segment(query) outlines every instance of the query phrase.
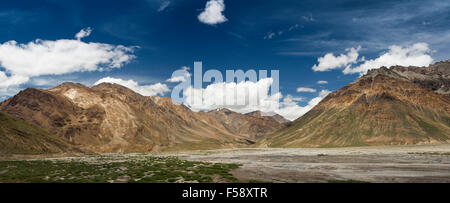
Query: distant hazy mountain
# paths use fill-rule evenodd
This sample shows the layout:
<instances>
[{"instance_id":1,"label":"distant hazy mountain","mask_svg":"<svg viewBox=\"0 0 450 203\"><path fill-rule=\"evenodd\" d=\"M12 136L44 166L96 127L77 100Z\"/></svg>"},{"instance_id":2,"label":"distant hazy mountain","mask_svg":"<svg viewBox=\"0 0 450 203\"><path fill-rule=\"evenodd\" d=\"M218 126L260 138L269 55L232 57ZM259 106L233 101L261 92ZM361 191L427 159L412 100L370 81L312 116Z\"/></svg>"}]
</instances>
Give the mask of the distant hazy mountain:
<instances>
[{"instance_id":1,"label":"distant hazy mountain","mask_svg":"<svg viewBox=\"0 0 450 203\"><path fill-rule=\"evenodd\" d=\"M244 114L237 113L227 109L218 109L206 113L213 116L229 131L234 134L246 137L255 140L263 137L268 134L273 132L286 126L285 123L289 122L278 114L265 116L262 112L258 111L253 112Z\"/></svg>"},{"instance_id":2,"label":"distant hazy mountain","mask_svg":"<svg viewBox=\"0 0 450 203\"><path fill-rule=\"evenodd\" d=\"M389 68L383 67L379 69L373 69L356 81L329 95L308 113L293 122L290 126L275 133L260 141L259 146L280 147L324 147L378 145L394 145L432 143L449 143L450 136L450 61L434 63L428 67L406 67L396 66Z\"/></svg>"}]
</instances>

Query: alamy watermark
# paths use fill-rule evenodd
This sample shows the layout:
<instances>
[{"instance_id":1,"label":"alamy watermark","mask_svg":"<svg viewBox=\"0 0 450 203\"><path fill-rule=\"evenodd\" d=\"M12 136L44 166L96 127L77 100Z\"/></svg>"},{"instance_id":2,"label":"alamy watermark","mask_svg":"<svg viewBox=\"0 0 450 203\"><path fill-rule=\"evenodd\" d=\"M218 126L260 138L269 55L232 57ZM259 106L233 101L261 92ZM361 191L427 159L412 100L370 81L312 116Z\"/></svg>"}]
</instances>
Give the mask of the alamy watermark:
<instances>
[{"instance_id":1,"label":"alamy watermark","mask_svg":"<svg viewBox=\"0 0 450 203\"><path fill-rule=\"evenodd\" d=\"M187 69L177 70L172 74L172 78L184 78L181 83L174 87L171 94L171 98L176 102L186 104L192 108L200 110L231 107L237 109L259 110L263 109L274 112L278 110L279 106L279 101L281 97L279 90L279 70L270 70L270 78L267 70L257 70L252 69L245 71L239 69L235 70L227 69L224 77L221 71L214 69L209 69L205 72L203 72L202 62L194 62L193 75Z\"/></svg>"}]
</instances>

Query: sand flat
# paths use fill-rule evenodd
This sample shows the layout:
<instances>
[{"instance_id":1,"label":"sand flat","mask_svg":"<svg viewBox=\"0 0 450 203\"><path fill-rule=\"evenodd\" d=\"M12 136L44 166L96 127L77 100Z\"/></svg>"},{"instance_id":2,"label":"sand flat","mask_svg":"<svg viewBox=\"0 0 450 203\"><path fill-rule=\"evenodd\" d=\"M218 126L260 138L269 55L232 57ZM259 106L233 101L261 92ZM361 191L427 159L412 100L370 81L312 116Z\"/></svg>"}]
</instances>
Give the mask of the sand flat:
<instances>
[{"instance_id":1,"label":"sand flat","mask_svg":"<svg viewBox=\"0 0 450 203\"><path fill-rule=\"evenodd\" d=\"M232 173L239 179L244 180L256 180L272 182L327 182L335 180L355 180L371 182L450 182L450 145L446 144L436 145L393 146L358 147L340 148L309 148L281 149L277 148L216 150L174 153L182 159L226 163L239 163L244 165Z\"/></svg>"}]
</instances>

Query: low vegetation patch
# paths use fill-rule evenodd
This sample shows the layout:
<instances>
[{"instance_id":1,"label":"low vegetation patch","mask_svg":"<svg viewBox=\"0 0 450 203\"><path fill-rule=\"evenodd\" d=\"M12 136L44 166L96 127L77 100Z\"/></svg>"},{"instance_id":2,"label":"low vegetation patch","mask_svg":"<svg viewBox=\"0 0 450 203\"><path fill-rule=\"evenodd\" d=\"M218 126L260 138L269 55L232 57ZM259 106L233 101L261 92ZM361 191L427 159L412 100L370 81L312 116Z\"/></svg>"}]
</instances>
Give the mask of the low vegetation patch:
<instances>
[{"instance_id":1,"label":"low vegetation patch","mask_svg":"<svg viewBox=\"0 0 450 203\"><path fill-rule=\"evenodd\" d=\"M42 160L22 161L0 161L0 182L49 183L102 183L125 182L135 183L184 182L197 182L201 183L218 182L234 182L238 180L229 172L241 166L237 164L228 164L186 161L173 157L136 156L134 157L118 157L112 155L108 156L94 156L82 158Z\"/></svg>"}]
</instances>

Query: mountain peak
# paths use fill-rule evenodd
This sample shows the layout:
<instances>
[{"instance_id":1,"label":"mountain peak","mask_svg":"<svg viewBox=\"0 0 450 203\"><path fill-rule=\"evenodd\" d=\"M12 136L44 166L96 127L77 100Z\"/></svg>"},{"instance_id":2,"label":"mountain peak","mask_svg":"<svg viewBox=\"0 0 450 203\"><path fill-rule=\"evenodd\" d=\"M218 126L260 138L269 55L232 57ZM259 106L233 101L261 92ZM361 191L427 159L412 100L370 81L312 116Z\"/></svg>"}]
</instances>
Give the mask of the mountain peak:
<instances>
[{"instance_id":1,"label":"mountain peak","mask_svg":"<svg viewBox=\"0 0 450 203\"><path fill-rule=\"evenodd\" d=\"M290 121L286 119L282 116L274 112L263 112L258 110L256 111L250 112L245 115L251 116L257 118L269 117L273 119L279 123L282 124L287 123L291 122Z\"/></svg>"},{"instance_id":2,"label":"mountain peak","mask_svg":"<svg viewBox=\"0 0 450 203\"><path fill-rule=\"evenodd\" d=\"M218 108L210 111L208 112L217 112L230 114L231 113L238 113L227 108Z\"/></svg>"},{"instance_id":3,"label":"mountain peak","mask_svg":"<svg viewBox=\"0 0 450 203\"><path fill-rule=\"evenodd\" d=\"M59 85L53 88L64 87L71 87L69 88L77 87L81 87L83 88L88 87L80 83L68 82L64 82Z\"/></svg>"},{"instance_id":4,"label":"mountain peak","mask_svg":"<svg viewBox=\"0 0 450 203\"><path fill-rule=\"evenodd\" d=\"M266 115L263 115L263 112L262 112L258 110L257 111L253 111L253 112L246 113L246 115L248 115L256 117L261 117Z\"/></svg>"},{"instance_id":5,"label":"mountain peak","mask_svg":"<svg viewBox=\"0 0 450 203\"><path fill-rule=\"evenodd\" d=\"M405 81L411 82L422 87L435 92L439 94L450 96L450 60L445 60L447 61L442 61L432 64L427 67L423 67L409 66L408 67L395 65L389 68L383 67L376 69L371 69L364 75L351 84L359 82L362 80L373 78L380 76L386 76L392 78L399 79Z\"/></svg>"},{"instance_id":6,"label":"mountain peak","mask_svg":"<svg viewBox=\"0 0 450 203\"><path fill-rule=\"evenodd\" d=\"M388 68L384 66L381 67L376 69L370 69L366 74L361 77L356 81L354 82L357 82L362 79L369 78L374 78L380 75L396 78L401 78L401 76L395 72L390 68Z\"/></svg>"},{"instance_id":7,"label":"mountain peak","mask_svg":"<svg viewBox=\"0 0 450 203\"><path fill-rule=\"evenodd\" d=\"M93 89L103 89L101 90L110 89L127 89L131 91L132 91L132 90L122 85L114 83L110 83L105 82L101 83L100 83L91 87Z\"/></svg>"}]
</instances>

